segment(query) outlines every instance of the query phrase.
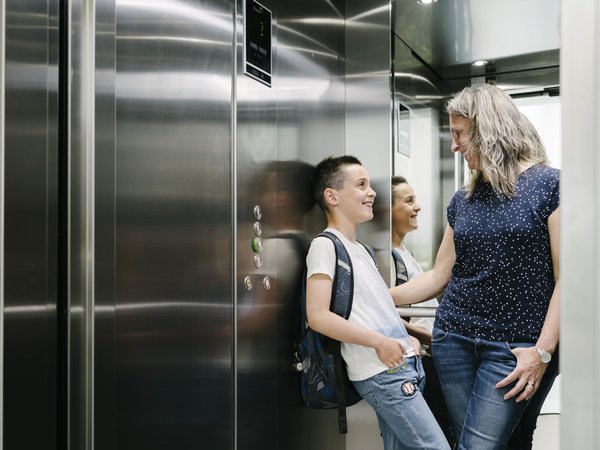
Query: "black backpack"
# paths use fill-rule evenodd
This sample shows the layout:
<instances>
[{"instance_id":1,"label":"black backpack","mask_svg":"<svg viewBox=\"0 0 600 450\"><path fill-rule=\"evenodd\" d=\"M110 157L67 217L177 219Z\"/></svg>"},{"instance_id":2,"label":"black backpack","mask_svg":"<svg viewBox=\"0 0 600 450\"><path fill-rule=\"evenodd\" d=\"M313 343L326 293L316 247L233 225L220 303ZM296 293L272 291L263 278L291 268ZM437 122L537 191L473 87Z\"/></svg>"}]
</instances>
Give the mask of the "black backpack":
<instances>
[{"instance_id":1,"label":"black backpack","mask_svg":"<svg viewBox=\"0 0 600 450\"><path fill-rule=\"evenodd\" d=\"M343 434L347 433L346 407L356 404L361 398L348 377L345 364L341 356L341 345L339 341L327 337L316 332L309 328L306 313L306 272L305 270L301 299L301 336L294 359L294 367L300 374L301 394L305 404L312 408L319 409L338 408L338 431ZM354 285L352 264L347 251L340 239L332 233L325 231L319 235L330 239L334 244L336 255L336 270L333 281L330 310L345 319L349 318L352 307ZM374 259L373 250L369 247L365 247Z\"/></svg>"}]
</instances>

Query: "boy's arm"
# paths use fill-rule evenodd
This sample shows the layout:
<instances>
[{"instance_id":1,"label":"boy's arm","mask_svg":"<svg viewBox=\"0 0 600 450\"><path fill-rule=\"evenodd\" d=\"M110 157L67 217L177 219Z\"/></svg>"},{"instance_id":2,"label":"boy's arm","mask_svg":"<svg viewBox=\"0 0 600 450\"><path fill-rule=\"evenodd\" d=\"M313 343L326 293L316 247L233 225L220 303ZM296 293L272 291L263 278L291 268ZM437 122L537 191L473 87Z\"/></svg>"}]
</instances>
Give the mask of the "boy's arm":
<instances>
[{"instance_id":1,"label":"boy's arm","mask_svg":"<svg viewBox=\"0 0 600 450\"><path fill-rule=\"evenodd\" d=\"M400 343L382 334L345 319L330 311L330 303L332 288L332 280L328 275L317 273L308 278L306 292L307 317L310 328L317 332L329 337L343 342L361 345L374 348L380 360L387 366L391 368L396 367L401 364L404 359L403 349Z\"/></svg>"},{"instance_id":2,"label":"boy's arm","mask_svg":"<svg viewBox=\"0 0 600 450\"><path fill-rule=\"evenodd\" d=\"M442 242L438 251L434 265L432 269L413 279L401 285L391 288L390 291L395 304L399 306L404 305L418 303L436 297L439 293L443 291L450 280L453 266L455 262L456 258L453 235L453 229L448 225L446 228Z\"/></svg>"}]
</instances>

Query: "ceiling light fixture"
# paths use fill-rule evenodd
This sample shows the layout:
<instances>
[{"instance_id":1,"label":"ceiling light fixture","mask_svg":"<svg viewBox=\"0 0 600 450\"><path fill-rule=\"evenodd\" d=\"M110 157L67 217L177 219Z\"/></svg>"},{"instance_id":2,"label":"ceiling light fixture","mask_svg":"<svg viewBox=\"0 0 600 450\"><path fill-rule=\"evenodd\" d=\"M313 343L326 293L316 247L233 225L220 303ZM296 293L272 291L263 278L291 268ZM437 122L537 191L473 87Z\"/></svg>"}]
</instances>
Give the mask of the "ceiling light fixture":
<instances>
[{"instance_id":1,"label":"ceiling light fixture","mask_svg":"<svg viewBox=\"0 0 600 450\"><path fill-rule=\"evenodd\" d=\"M487 65L488 63L488 61L486 60L478 60L474 62L473 61L472 65L477 67L481 67Z\"/></svg>"}]
</instances>

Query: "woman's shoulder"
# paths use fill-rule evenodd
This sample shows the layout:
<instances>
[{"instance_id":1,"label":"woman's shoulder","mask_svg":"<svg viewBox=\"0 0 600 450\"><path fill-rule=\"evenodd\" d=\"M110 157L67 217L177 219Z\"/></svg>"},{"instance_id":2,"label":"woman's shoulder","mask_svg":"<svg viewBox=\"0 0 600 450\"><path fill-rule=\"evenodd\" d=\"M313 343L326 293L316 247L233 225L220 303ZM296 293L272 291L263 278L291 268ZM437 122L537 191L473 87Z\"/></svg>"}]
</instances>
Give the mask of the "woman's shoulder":
<instances>
[{"instance_id":1,"label":"woman's shoulder","mask_svg":"<svg viewBox=\"0 0 600 450\"><path fill-rule=\"evenodd\" d=\"M536 164L530 168L534 175L541 179L550 180L554 180L558 181L560 178L560 173L561 173L560 169L555 168L547 165L541 164Z\"/></svg>"},{"instance_id":2,"label":"woman's shoulder","mask_svg":"<svg viewBox=\"0 0 600 450\"><path fill-rule=\"evenodd\" d=\"M549 189L553 190L557 188L560 182L560 170L556 168L541 164L532 166L522 173L518 183L522 188L531 189L538 189L545 190Z\"/></svg>"}]
</instances>

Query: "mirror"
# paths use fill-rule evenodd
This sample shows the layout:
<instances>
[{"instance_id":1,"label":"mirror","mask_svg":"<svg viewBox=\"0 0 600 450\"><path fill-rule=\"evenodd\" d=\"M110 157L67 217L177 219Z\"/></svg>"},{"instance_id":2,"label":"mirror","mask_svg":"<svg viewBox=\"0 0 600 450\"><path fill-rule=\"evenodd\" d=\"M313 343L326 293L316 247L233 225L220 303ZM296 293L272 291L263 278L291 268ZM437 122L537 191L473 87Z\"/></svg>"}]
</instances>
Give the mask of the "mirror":
<instances>
[{"instance_id":1,"label":"mirror","mask_svg":"<svg viewBox=\"0 0 600 450\"><path fill-rule=\"evenodd\" d=\"M519 108L533 122L545 145L551 166L561 168L561 110L559 76L559 20L560 0L531 0L525 5L519 0L504 0L500 2L480 2L473 0L432 1L429 5L415 0L392 0L392 119L393 123L392 174L405 177L413 189L421 208L418 217L418 228L406 235L405 244L424 271L432 267L446 223L446 207L455 191L465 185L470 175L460 156L452 154L447 115L444 111L446 100L465 87L477 83L493 83L510 94ZM543 420L538 420L538 428L546 431L534 435L534 448L557 449L560 414L560 375L542 408Z\"/></svg>"}]
</instances>

